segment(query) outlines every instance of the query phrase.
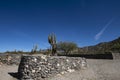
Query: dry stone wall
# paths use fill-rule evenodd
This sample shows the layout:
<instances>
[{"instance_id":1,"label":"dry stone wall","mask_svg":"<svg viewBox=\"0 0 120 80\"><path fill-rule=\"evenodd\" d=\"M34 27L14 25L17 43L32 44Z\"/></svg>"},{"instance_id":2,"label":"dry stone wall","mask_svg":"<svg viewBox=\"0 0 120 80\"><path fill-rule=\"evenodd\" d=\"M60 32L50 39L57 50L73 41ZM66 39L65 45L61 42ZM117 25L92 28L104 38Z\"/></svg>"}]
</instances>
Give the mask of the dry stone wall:
<instances>
[{"instance_id":1,"label":"dry stone wall","mask_svg":"<svg viewBox=\"0 0 120 80\"><path fill-rule=\"evenodd\" d=\"M51 56L53 57L47 56L22 56L20 64L18 70L18 72L20 80L43 80L41 79L51 77L58 74L61 75L59 74L64 74L68 72L72 72L76 70L85 69L87 67L87 63L85 58L75 57L63 57Z\"/></svg>"},{"instance_id":2,"label":"dry stone wall","mask_svg":"<svg viewBox=\"0 0 120 80\"><path fill-rule=\"evenodd\" d=\"M19 65L21 57L21 55L12 54L8 55L4 54L5 55L0 55L0 65L4 64L9 65Z\"/></svg>"},{"instance_id":3,"label":"dry stone wall","mask_svg":"<svg viewBox=\"0 0 120 80\"><path fill-rule=\"evenodd\" d=\"M120 60L120 53L112 53L114 61L115 60Z\"/></svg>"}]
</instances>

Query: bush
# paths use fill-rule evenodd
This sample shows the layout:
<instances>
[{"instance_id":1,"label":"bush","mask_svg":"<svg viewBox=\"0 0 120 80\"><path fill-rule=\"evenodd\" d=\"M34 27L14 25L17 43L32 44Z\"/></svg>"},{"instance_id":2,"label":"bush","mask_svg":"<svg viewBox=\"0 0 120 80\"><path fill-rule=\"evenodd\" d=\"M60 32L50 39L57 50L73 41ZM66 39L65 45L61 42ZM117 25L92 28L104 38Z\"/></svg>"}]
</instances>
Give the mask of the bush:
<instances>
[{"instance_id":1,"label":"bush","mask_svg":"<svg viewBox=\"0 0 120 80\"><path fill-rule=\"evenodd\" d=\"M61 42L57 43L57 50L61 52L62 52L66 53L64 54L67 55L72 51L78 48L77 44L73 42Z\"/></svg>"}]
</instances>

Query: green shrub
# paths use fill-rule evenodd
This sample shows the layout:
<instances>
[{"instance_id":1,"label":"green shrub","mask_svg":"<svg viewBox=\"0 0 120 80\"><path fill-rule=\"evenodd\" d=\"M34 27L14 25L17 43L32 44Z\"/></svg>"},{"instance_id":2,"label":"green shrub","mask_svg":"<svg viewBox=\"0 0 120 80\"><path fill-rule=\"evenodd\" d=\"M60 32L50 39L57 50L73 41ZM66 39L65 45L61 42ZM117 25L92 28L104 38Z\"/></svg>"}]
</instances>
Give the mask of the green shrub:
<instances>
[{"instance_id":1,"label":"green shrub","mask_svg":"<svg viewBox=\"0 0 120 80\"><path fill-rule=\"evenodd\" d=\"M61 52L62 52L66 53L64 54L67 55L72 51L78 48L77 44L73 42L61 42L57 43L57 50Z\"/></svg>"}]
</instances>

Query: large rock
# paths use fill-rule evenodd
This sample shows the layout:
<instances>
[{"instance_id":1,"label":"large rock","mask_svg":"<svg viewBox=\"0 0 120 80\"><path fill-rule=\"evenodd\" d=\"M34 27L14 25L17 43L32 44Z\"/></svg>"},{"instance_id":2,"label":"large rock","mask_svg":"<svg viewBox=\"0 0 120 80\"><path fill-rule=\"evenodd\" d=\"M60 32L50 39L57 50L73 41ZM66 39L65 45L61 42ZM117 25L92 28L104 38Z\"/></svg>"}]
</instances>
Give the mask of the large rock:
<instances>
[{"instance_id":1,"label":"large rock","mask_svg":"<svg viewBox=\"0 0 120 80\"><path fill-rule=\"evenodd\" d=\"M85 57L84 59L79 57L54 57L46 56L42 55L44 56L23 56L21 59L21 61L18 69L18 73L21 80L39 80L43 78L47 78L58 74L63 74L68 72L72 72L76 70L84 69L88 66L87 65Z\"/></svg>"}]
</instances>

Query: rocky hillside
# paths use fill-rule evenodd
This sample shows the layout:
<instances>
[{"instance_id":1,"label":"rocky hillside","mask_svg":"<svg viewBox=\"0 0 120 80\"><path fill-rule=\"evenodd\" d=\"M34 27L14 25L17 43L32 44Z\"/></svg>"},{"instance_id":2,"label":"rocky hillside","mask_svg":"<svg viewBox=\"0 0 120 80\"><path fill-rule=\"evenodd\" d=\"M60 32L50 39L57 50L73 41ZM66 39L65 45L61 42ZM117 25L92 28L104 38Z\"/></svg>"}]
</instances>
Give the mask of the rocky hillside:
<instances>
[{"instance_id":1,"label":"rocky hillside","mask_svg":"<svg viewBox=\"0 0 120 80\"><path fill-rule=\"evenodd\" d=\"M79 53L90 54L102 54L110 52L120 52L120 37L112 41L107 42L103 42L93 46L89 46L81 48L79 48Z\"/></svg>"}]
</instances>

